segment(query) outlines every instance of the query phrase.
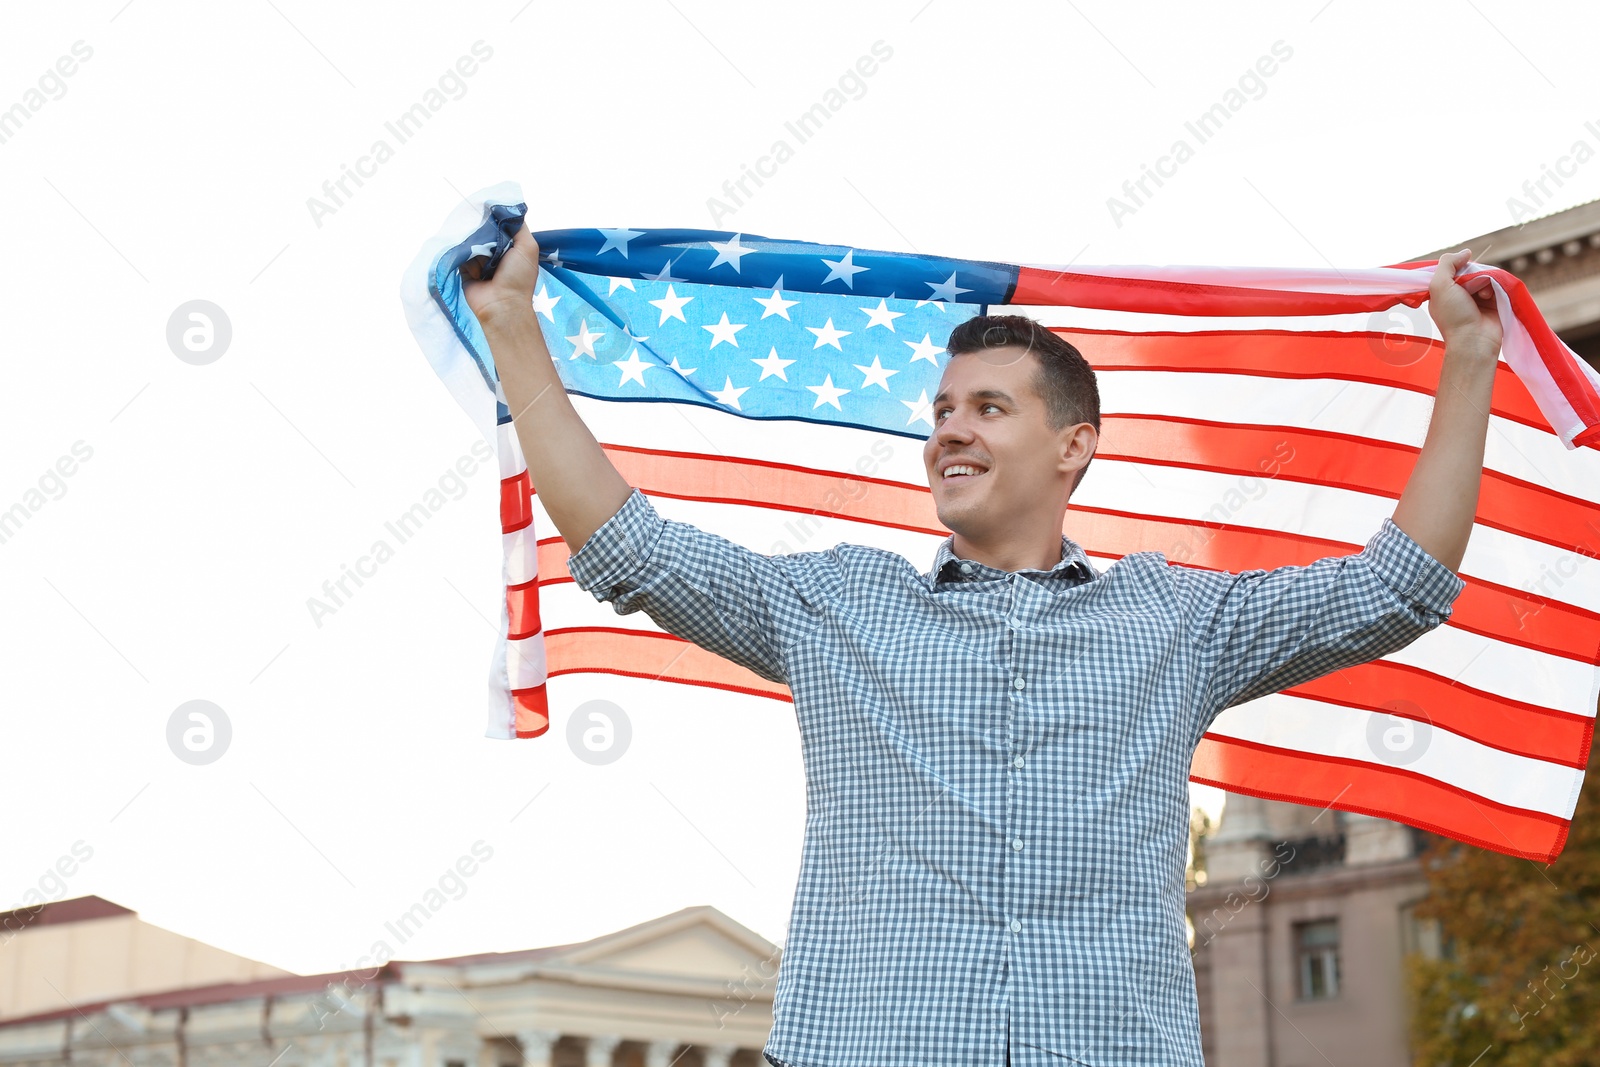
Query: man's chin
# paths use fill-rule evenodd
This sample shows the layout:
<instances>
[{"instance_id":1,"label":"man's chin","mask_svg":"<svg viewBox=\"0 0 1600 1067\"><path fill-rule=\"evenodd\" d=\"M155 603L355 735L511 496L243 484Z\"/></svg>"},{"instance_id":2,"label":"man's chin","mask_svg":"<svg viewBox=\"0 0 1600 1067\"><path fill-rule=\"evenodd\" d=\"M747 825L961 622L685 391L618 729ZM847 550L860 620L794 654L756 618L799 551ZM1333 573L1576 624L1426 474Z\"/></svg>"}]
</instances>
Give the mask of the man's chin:
<instances>
[{"instance_id":1,"label":"man's chin","mask_svg":"<svg viewBox=\"0 0 1600 1067\"><path fill-rule=\"evenodd\" d=\"M970 541L976 532L972 507L957 507L947 504L936 506L937 517L941 525L952 533L958 534Z\"/></svg>"}]
</instances>

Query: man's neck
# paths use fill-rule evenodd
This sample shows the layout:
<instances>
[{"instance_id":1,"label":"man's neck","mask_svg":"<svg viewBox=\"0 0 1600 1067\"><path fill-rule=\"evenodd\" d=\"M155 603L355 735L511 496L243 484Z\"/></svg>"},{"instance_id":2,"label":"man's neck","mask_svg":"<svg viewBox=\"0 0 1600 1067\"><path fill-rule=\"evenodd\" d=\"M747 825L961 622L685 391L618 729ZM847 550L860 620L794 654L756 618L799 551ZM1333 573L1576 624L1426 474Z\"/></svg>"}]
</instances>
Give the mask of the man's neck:
<instances>
[{"instance_id":1,"label":"man's neck","mask_svg":"<svg viewBox=\"0 0 1600 1067\"><path fill-rule=\"evenodd\" d=\"M958 533L954 534L953 552L958 557L1008 572L1029 569L1048 571L1063 559L1062 535L1058 529L1051 539L1036 538L1025 541L1015 539L1000 543L980 544L968 540Z\"/></svg>"}]
</instances>

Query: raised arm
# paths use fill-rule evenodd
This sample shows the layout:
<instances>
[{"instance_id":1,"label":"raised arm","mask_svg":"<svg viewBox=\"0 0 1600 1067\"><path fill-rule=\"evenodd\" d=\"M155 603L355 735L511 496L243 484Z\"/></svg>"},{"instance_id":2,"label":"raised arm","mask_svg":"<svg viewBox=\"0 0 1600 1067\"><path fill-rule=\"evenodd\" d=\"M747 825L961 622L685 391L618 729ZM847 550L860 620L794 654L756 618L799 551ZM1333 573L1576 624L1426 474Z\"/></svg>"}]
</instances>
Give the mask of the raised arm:
<instances>
[{"instance_id":1,"label":"raised arm","mask_svg":"<svg viewBox=\"0 0 1600 1067\"><path fill-rule=\"evenodd\" d=\"M537 242L524 222L489 281L479 280L479 260L470 260L463 268L464 296L481 325L489 345L533 485L542 504L571 551L576 552L605 521L617 513L632 489L613 465L570 401L546 346L531 302L539 271Z\"/></svg>"},{"instance_id":2,"label":"raised arm","mask_svg":"<svg viewBox=\"0 0 1600 1067\"><path fill-rule=\"evenodd\" d=\"M1455 274L1470 258L1469 248L1440 258L1430 288L1429 311L1444 337L1446 349L1432 413L1424 444L1393 515L1393 522L1428 553L1453 571L1460 570L1478 504L1491 397L1502 333L1490 279L1481 276L1464 283L1455 281Z\"/></svg>"}]
</instances>

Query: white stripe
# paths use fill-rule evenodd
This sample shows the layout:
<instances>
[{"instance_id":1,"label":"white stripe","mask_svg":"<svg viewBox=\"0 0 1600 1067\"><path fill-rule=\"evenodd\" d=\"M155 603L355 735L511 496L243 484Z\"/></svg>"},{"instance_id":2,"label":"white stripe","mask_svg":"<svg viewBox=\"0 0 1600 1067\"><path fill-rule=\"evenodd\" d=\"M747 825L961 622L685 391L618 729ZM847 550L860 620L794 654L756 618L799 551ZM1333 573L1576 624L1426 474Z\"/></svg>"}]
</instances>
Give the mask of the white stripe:
<instances>
[{"instance_id":1,"label":"white stripe","mask_svg":"<svg viewBox=\"0 0 1600 1067\"><path fill-rule=\"evenodd\" d=\"M1600 693L1600 670L1581 662L1483 636L1446 624L1426 633L1406 647L1382 658L1387 661L1424 670L1441 678L1491 694L1569 714L1593 718Z\"/></svg>"},{"instance_id":2,"label":"white stripe","mask_svg":"<svg viewBox=\"0 0 1600 1067\"><path fill-rule=\"evenodd\" d=\"M1443 679L1510 699L1572 714L1593 717L1600 692L1600 670L1587 664L1475 634L1445 624L1383 659L1427 671ZM752 506L651 497L652 504L665 518L686 522L762 553L823 550L842 542L883 548L907 558L920 574L928 570L941 537L837 519L806 516L807 524L796 527L797 516ZM547 629L576 625L645 626L643 612L618 617L608 603L599 603L571 582L542 588L542 619ZM535 498L534 525L547 530L554 530ZM1097 555L1090 557L1102 573L1115 560ZM567 590L576 590L578 600L567 600Z\"/></svg>"},{"instance_id":3,"label":"white stripe","mask_svg":"<svg viewBox=\"0 0 1600 1067\"><path fill-rule=\"evenodd\" d=\"M513 422L496 425L497 447L497 454L499 461L499 475L502 480L523 473L527 468Z\"/></svg>"},{"instance_id":4,"label":"white stripe","mask_svg":"<svg viewBox=\"0 0 1600 1067\"><path fill-rule=\"evenodd\" d=\"M1571 817L1584 771L1492 748L1440 727L1424 724L1408 726L1399 717L1276 694L1227 709L1218 716L1207 733L1324 756L1357 760L1381 769L1400 767L1503 804L1567 819ZM1384 736L1391 728L1401 731L1391 739L1409 762L1386 758Z\"/></svg>"},{"instance_id":5,"label":"white stripe","mask_svg":"<svg viewBox=\"0 0 1600 1067\"><path fill-rule=\"evenodd\" d=\"M502 534L502 538L505 584L509 586L521 585L537 576L537 539L541 531L556 532L556 528L542 509L538 509L534 522L512 533Z\"/></svg>"},{"instance_id":6,"label":"white stripe","mask_svg":"<svg viewBox=\"0 0 1600 1067\"><path fill-rule=\"evenodd\" d=\"M1279 479L1256 478L1104 458L1096 463L1072 499L1074 504L1182 519L1218 521L1363 545L1394 511L1395 500L1370 494ZM736 442L745 457L793 464L798 458L817 471L855 471L925 489L925 469L917 441L843 427L816 434L811 426L771 420L750 420L694 405L614 403L575 396L598 439L608 443L658 448L663 441ZM1417 444L1425 431L1431 399L1399 390L1350 382L1355 404L1329 403L1324 382L1272 382L1283 404L1276 408L1249 408L1249 398L1237 396L1241 381L1265 384L1265 379L1155 372L1116 372L1101 375L1103 397L1129 390L1129 378L1144 380L1139 400L1187 408L1178 414L1225 419L1270 411L1275 420L1322 424L1315 428L1355 434L1372 430L1371 408L1380 400L1396 409L1391 426L1420 421ZM1600 564L1586 556L1492 528L1475 525L1464 566L1465 574L1521 590L1543 581L1539 595L1600 612ZM1548 435L1495 418L1488 442L1520 466L1518 475L1541 484L1541 470L1570 475L1587 460L1594 467L1590 493L1600 484L1600 454L1568 453ZM790 514L779 526L782 532L757 550L769 552L798 551L797 535L813 540L819 517ZM1181 561L1184 551L1177 544L1166 554ZM1540 452L1537 470L1527 461Z\"/></svg>"},{"instance_id":7,"label":"white stripe","mask_svg":"<svg viewBox=\"0 0 1600 1067\"><path fill-rule=\"evenodd\" d=\"M1007 305L1005 311L1025 315L1047 326L1066 329L1121 331L1131 333L1163 332L1200 333L1223 331L1280 331L1402 334L1443 340L1425 307L1412 309L1404 304L1383 311L1299 316L1203 316L1134 312L1070 306L1029 306Z\"/></svg>"},{"instance_id":8,"label":"white stripe","mask_svg":"<svg viewBox=\"0 0 1600 1067\"><path fill-rule=\"evenodd\" d=\"M1420 447L1425 438L1433 402L1426 394L1376 384L1312 379L1271 379L1250 375L1132 370L1097 372L1103 413L1153 414L1252 425L1277 425L1341 433ZM1567 450L1549 433L1492 415L1486 445L1485 468L1587 500L1600 499L1600 451L1588 449Z\"/></svg>"},{"instance_id":9,"label":"white stripe","mask_svg":"<svg viewBox=\"0 0 1600 1067\"><path fill-rule=\"evenodd\" d=\"M1343 294L1352 293L1408 294L1427 291L1435 268L1400 270L1385 268L1343 271L1299 270L1244 267L1201 267L1072 268L1077 273L1108 277L1217 284L1268 290ZM1550 427L1567 448L1584 427L1555 383L1526 326L1513 310L1509 298L1499 281L1491 279L1503 332L1502 355L1530 393ZM1559 350L1555 355L1572 372L1600 384L1600 377L1564 343L1558 341ZM1459 274L1484 269L1483 265L1469 261ZM1018 306L1009 309L1030 315L1043 309ZM1398 312L1402 318L1415 319L1416 310ZM1054 325L1042 313L1033 316ZM1204 321L1208 316L1193 316L1193 320ZM1301 322L1323 317L1306 316ZM1298 323L1287 328L1302 328Z\"/></svg>"},{"instance_id":10,"label":"white stripe","mask_svg":"<svg viewBox=\"0 0 1600 1067\"><path fill-rule=\"evenodd\" d=\"M1431 396L1395 387L1319 379L1282 379L1233 374L1128 370L1097 372L1103 413L1150 414L1250 425L1278 425L1347 434L1421 447L1434 404ZM617 402L571 395L575 408L601 443L705 452L709 455L753 459L894 480L923 487L928 483L921 450L925 439L837 426L819 434L816 424L784 420L754 420L694 404ZM1484 467L1583 499L1600 501L1600 452L1591 449L1567 450L1550 433L1498 417L1491 417Z\"/></svg>"},{"instance_id":11,"label":"white stripe","mask_svg":"<svg viewBox=\"0 0 1600 1067\"><path fill-rule=\"evenodd\" d=\"M840 426L823 427L798 420L750 419L701 405L669 402L619 402L569 394L575 409L600 443L699 452L715 457L742 458L897 480L927 487L927 478L921 458L922 439Z\"/></svg>"},{"instance_id":12,"label":"white stripe","mask_svg":"<svg viewBox=\"0 0 1600 1067\"><path fill-rule=\"evenodd\" d=\"M1098 460L1072 497L1073 506L1096 507L1182 520L1210 521L1338 541L1359 547L1365 544L1394 512L1396 500L1368 493L1264 477L1253 477L1106 459ZM1461 574L1513 588L1534 591L1542 598L1600 612L1600 561L1575 551L1563 549L1510 532L1474 524ZM1165 553L1178 562L1188 562L1189 551L1179 535Z\"/></svg>"},{"instance_id":13,"label":"white stripe","mask_svg":"<svg viewBox=\"0 0 1600 1067\"><path fill-rule=\"evenodd\" d=\"M1300 293L1347 295L1407 295L1427 292L1433 275L1433 267L1407 269L1386 267L1330 269L1282 267L1183 265L1131 265L1123 266L1018 264L1036 269L1116 279L1145 280ZM1458 274L1486 269L1484 265L1470 261Z\"/></svg>"},{"instance_id":14,"label":"white stripe","mask_svg":"<svg viewBox=\"0 0 1600 1067\"><path fill-rule=\"evenodd\" d=\"M1525 326L1512 310L1509 298L1499 283L1493 282L1498 316L1503 328L1504 341L1502 349L1506 362L1511 366L1564 444L1568 445L1584 427L1558 386L1537 350ZM1563 344L1563 354L1570 363L1589 370L1584 362L1573 358L1569 349Z\"/></svg>"},{"instance_id":15,"label":"white stripe","mask_svg":"<svg viewBox=\"0 0 1600 1067\"><path fill-rule=\"evenodd\" d=\"M530 688L542 684L547 680L547 666L543 633L541 632L526 638L505 639L507 667L511 690Z\"/></svg>"}]
</instances>

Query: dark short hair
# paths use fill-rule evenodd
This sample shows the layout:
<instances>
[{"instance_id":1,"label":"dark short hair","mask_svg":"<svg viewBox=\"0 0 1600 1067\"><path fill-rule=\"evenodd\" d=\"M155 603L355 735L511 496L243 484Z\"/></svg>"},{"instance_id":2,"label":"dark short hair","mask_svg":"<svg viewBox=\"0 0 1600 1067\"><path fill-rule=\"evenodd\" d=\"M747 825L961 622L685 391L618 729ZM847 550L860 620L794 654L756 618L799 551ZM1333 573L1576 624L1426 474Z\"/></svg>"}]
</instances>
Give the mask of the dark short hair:
<instances>
[{"instance_id":1,"label":"dark short hair","mask_svg":"<svg viewBox=\"0 0 1600 1067\"><path fill-rule=\"evenodd\" d=\"M945 346L951 357L992 348L1015 346L1033 354L1038 364L1033 379L1034 389L1045 403L1047 423L1051 430L1059 430L1069 425L1088 423L1100 431L1100 399L1094 370L1074 345L1034 319L1020 315L980 315L964 321L953 330ZM1089 467L1087 462L1079 471L1073 484L1074 491Z\"/></svg>"}]
</instances>

